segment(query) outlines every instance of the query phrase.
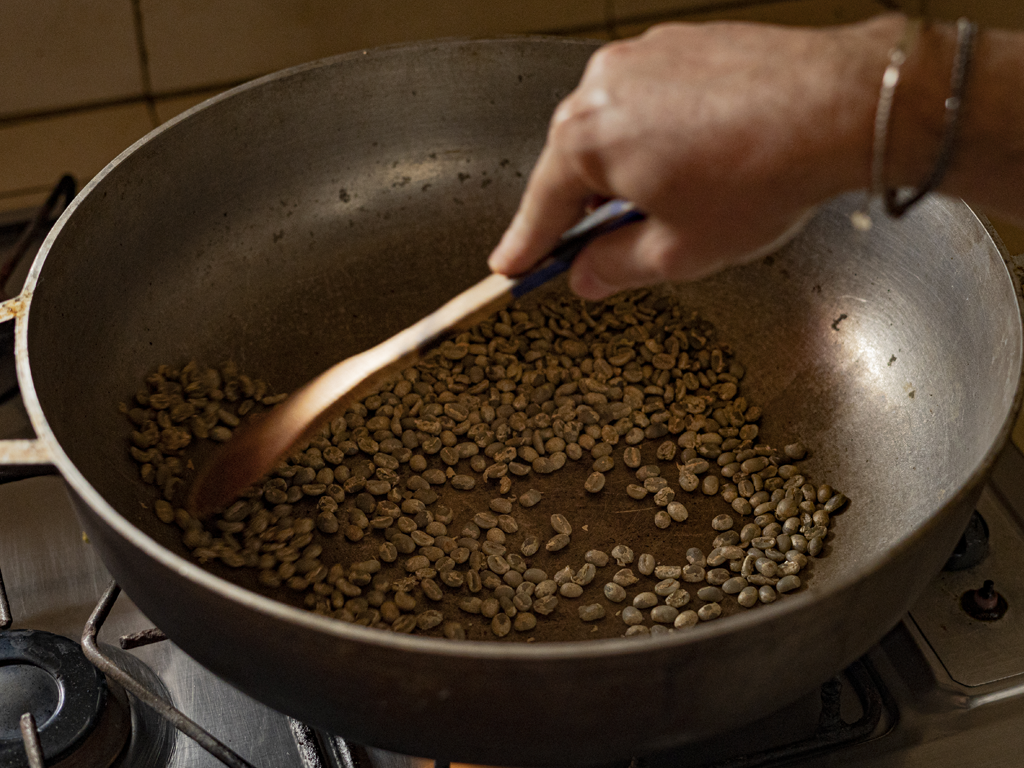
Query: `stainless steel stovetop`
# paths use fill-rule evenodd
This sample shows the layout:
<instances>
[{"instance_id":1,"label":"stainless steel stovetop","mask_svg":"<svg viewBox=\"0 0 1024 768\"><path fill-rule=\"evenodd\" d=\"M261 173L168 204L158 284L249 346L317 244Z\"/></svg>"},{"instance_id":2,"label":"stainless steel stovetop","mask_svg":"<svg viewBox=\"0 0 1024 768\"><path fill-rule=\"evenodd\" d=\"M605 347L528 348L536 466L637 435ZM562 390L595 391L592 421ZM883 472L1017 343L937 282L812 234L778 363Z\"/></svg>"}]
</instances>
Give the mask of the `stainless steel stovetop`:
<instances>
[{"instance_id":1,"label":"stainless steel stovetop","mask_svg":"<svg viewBox=\"0 0 1024 768\"><path fill-rule=\"evenodd\" d=\"M910 612L872 651L835 681L779 713L712 741L633 760L635 767L751 768L755 766L949 768L956 766L1024 766L1024 455L1009 445L976 507L989 529L988 554L975 566L938 575ZM315 732L240 693L197 664L169 640L125 651L117 649L118 639L153 626L126 595L120 595L100 630L99 642L117 665L139 678L256 768L428 768L432 760L392 754ZM13 619L12 629L44 630L79 642L90 616L110 584L110 575L81 533L62 480L52 475L0 485L0 565ZM130 697L133 733L114 765L153 768L215 768L224 764ZM979 622L961 608L961 595L990 579L1009 606L1000 620ZM33 435L18 397L0 403L0 439ZM0 747L13 724L4 722L4 677L0 673ZM30 765L27 757L10 765Z\"/></svg>"}]
</instances>

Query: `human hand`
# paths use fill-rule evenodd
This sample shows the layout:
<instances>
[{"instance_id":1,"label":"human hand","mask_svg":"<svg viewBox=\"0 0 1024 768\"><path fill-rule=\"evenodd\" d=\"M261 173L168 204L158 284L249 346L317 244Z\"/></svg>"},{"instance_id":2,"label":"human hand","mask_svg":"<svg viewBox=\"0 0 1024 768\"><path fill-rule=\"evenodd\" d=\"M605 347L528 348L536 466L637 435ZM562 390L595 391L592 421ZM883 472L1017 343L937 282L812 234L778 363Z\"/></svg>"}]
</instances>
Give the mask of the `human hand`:
<instances>
[{"instance_id":1,"label":"human hand","mask_svg":"<svg viewBox=\"0 0 1024 768\"><path fill-rule=\"evenodd\" d=\"M578 256L570 274L570 288L586 299L600 299L622 289L668 280L692 280L769 252L800 225L818 203L842 191L868 185L874 108L888 51L903 26L898 17L890 16L847 27L813 30L746 24L663 25L637 38L604 46L591 59L579 85L555 111L545 146L529 180L520 208L489 261L492 270L515 275L532 267L582 215L595 196L628 198L647 214L647 221L598 238Z\"/></svg>"}]
</instances>

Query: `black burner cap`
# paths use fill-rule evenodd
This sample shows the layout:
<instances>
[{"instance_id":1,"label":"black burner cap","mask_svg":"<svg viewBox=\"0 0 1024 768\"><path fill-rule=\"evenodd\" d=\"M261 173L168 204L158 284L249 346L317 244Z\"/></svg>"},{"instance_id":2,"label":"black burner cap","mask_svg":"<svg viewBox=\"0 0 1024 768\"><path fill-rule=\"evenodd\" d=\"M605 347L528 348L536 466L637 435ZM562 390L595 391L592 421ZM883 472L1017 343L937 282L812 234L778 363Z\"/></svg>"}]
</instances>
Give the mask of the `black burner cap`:
<instances>
[{"instance_id":1,"label":"black burner cap","mask_svg":"<svg viewBox=\"0 0 1024 768\"><path fill-rule=\"evenodd\" d=\"M34 630L0 631L0 768L11 768L28 765L20 729L20 718L26 712L31 712L35 718L44 754L48 762L59 760L77 748L96 725L107 701L108 690L105 678L87 659L78 644L64 637L47 632Z\"/></svg>"}]
</instances>

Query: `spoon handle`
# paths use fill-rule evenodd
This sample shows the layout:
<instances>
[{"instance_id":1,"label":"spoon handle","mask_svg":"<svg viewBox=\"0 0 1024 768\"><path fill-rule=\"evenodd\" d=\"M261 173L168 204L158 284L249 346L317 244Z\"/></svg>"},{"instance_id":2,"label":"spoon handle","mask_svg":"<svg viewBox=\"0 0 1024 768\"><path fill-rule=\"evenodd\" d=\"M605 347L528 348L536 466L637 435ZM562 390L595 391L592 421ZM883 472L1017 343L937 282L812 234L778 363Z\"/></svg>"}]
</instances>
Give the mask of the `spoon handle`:
<instances>
[{"instance_id":1,"label":"spoon handle","mask_svg":"<svg viewBox=\"0 0 1024 768\"><path fill-rule=\"evenodd\" d=\"M575 258L589 242L598 236L612 231L630 223L642 220L645 216L629 202L621 199L612 199L599 207L562 235L559 244L548 254L547 258L530 272L515 279L515 284L511 289L514 298L518 298L567 270Z\"/></svg>"},{"instance_id":2,"label":"spoon handle","mask_svg":"<svg viewBox=\"0 0 1024 768\"><path fill-rule=\"evenodd\" d=\"M595 237L644 218L628 201L613 200L601 206L565 234L546 259L532 271L516 278L493 273L412 325L370 349L345 359L303 386L271 412L254 419L239 429L203 466L192 488L189 507L197 517L204 518L235 499L240 492L269 473L294 446L311 438L322 425L356 401L372 393L459 332L469 328L568 269L576 255Z\"/></svg>"},{"instance_id":3,"label":"spoon handle","mask_svg":"<svg viewBox=\"0 0 1024 768\"><path fill-rule=\"evenodd\" d=\"M644 216L629 201L614 199L605 203L563 234L559 242L542 262L528 273L515 277L493 274L455 297L437 310L379 346L389 343L417 329L409 338L418 338L417 347L421 355L430 351L458 332L469 328L533 290L548 282L569 269L576 256L595 238L630 223L642 220Z\"/></svg>"}]
</instances>

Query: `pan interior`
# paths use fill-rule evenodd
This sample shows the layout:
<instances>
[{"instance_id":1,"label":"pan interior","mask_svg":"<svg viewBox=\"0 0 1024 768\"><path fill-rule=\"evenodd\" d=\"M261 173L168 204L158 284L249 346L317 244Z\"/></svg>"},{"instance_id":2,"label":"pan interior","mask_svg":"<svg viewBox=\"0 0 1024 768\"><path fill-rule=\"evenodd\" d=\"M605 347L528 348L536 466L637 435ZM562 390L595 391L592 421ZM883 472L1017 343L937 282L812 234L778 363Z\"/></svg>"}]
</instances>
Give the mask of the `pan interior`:
<instances>
[{"instance_id":1,"label":"pan interior","mask_svg":"<svg viewBox=\"0 0 1024 768\"><path fill-rule=\"evenodd\" d=\"M566 58L581 72L592 45L503 41L501 57L486 43L425 47L418 58L384 50L375 57L395 57L391 67L367 67L358 56L300 69L233 92L160 131L105 173L51 243L33 296L28 341L35 390L53 435L86 479L113 507L159 541L181 552L176 536L138 507L142 493L127 449L127 425L117 408L157 364L230 359L284 391L294 388L333 363L398 331L487 273L485 259L513 212L555 105L567 91ZM842 490L855 502L836 523L838 543L815 570L815 589L827 589L912 538L966 482L1006 427L1020 375L1021 339L1016 300L998 249L972 211L958 201L931 199L898 223L879 217L870 233L855 232L846 217L858 201L843 198L825 207L796 241L773 257L700 283L674 287L680 301L713 322L748 370L747 398L765 409L763 432L774 446L801 439L814 450L807 474Z\"/></svg>"}]
</instances>

